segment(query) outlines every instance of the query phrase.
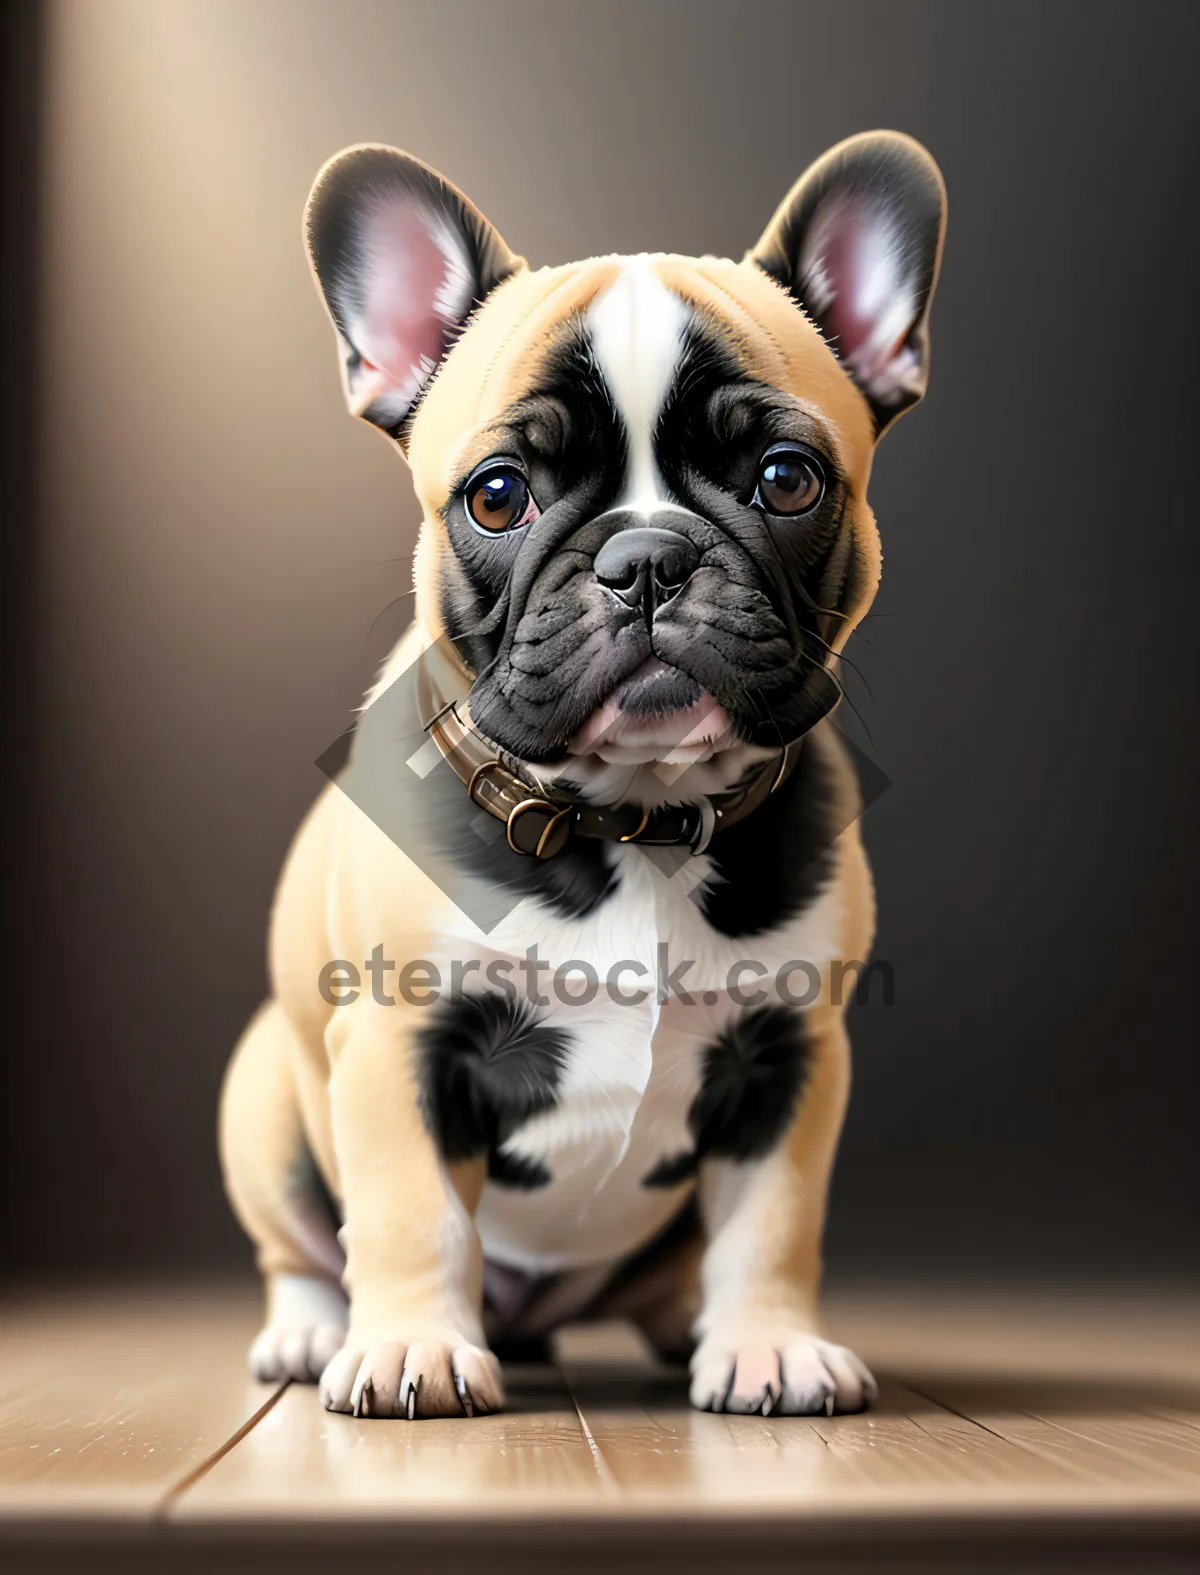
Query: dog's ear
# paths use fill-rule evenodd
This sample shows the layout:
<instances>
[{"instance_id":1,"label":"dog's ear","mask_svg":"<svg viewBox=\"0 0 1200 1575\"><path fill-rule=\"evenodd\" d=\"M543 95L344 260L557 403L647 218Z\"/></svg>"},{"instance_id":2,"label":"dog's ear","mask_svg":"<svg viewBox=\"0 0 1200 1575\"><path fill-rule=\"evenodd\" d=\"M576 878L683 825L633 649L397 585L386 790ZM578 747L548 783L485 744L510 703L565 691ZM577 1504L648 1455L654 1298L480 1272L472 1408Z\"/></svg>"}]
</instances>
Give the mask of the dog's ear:
<instances>
[{"instance_id":1,"label":"dog's ear","mask_svg":"<svg viewBox=\"0 0 1200 1575\"><path fill-rule=\"evenodd\" d=\"M899 133L879 132L857 135L831 149L796 182L748 257L789 291L821 331L871 405L879 432L924 394L928 375L929 347L928 316L937 277L945 224L945 189L938 167L923 146Z\"/></svg>"},{"instance_id":2,"label":"dog's ear","mask_svg":"<svg viewBox=\"0 0 1200 1575\"><path fill-rule=\"evenodd\" d=\"M421 161L388 147L368 145L348 148L325 165L315 181L305 212L305 230L311 263L338 335L345 393L350 411L398 437L417 399L474 308L503 280L525 266L524 259L513 254L496 231L462 193Z\"/></svg>"}]
</instances>

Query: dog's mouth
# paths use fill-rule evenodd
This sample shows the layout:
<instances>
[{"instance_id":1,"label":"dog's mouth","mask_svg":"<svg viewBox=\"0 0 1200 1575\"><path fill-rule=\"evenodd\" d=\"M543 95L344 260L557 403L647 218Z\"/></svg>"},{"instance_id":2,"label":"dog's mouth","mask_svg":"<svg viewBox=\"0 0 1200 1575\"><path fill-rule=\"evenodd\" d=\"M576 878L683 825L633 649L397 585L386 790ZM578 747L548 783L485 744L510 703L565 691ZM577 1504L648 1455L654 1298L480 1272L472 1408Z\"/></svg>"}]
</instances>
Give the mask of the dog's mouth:
<instances>
[{"instance_id":1,"label":"dog's mouth","mask_svg":"<svg viewBox=\"0 0 1200 1575\"><path fill-rule=\"evenodd\" d=\"M569 753L575 756L592 755L614 765L659 762L681 765L701 763L736 744L739 736L732 718L712 695L682 671L652 656L619 683L611 695L592 712L570 741Z\"/></svg>"}]
</instances>

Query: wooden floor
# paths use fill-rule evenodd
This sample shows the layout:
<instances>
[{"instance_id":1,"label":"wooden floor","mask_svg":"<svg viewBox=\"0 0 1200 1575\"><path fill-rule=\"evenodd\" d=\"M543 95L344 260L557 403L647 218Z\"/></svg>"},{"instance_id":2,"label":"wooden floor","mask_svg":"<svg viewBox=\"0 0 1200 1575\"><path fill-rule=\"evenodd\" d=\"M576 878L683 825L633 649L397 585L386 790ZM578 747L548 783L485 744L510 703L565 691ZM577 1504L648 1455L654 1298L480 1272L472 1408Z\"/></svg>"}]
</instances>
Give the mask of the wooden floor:
<instances>
[{"instance_id":1,"label":"wooden floor","mask_svg":"<svg viewBox=\"0 0 1200 1575\"><path fill-rule=\"evenodd\" d=\"M659 1366L625 1328L566 1330L553 1365L509 1370L510 1410L491 1419L366 1422L323 1412L312 1387L255 1385L246 1378L245 1353L257 1310L253 1294L209 1289L9 1296L0 1313L0 1568L23 1569L329 1569L339 1552L398 1571L667 1569L940 1570L1190 1570L1200 1567L1200 1299L1175 1295L860 1294L831 1302L829 1326L867 1359L881 1378L881 1403L868 1415L809 1419L726 1417L689 1411L683 1372Z\"/></svg>"}]
</instances>

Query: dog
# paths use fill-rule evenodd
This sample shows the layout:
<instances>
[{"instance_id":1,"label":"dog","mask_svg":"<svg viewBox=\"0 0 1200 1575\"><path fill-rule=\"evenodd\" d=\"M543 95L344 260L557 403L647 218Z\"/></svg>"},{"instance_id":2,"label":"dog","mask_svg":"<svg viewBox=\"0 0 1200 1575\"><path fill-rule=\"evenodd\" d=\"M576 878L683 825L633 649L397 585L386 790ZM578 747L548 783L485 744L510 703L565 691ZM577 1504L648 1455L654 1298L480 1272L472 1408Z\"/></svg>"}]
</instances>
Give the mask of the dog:
<instances>
[{"instance_id":1,"label":"dog","mask_svg":"<svg viewBox=\"0 0 1200 1575\"><path fill-rule=\"evenodd\" d=\"M351 147L322 168L306 208L307 251L335 331L348 409L382 431L406 458L424 515L414 562L415 617L358 716L345 776L325 789L293 844L275 897L270 937L271 994L235 1050L221 1098L221 1154L228 1195L256 1250L267 1289L267 1320L250 1353L258 1379L316 1381L326 1408L365 1417L479 1416L504 1403L499 1353L526 1348L568 1318L628 1317L665 1354L689 1354L691 1404L728 1413L805 1414L860 1410L876 1391L864 1362L820 1332L818 1302L823 1216L851 1075L838 970L870 954L874 893L858 829L853 760L833 721L842 649L875 595L882 557L866 490L876 441L926 391L932 302L945 228L945 186L929 153L899 133L868 133L838 144L800 177L743 261L642 254L531 270L460 191L415 158L382 146Z\"/></svg>"}]
</instances>

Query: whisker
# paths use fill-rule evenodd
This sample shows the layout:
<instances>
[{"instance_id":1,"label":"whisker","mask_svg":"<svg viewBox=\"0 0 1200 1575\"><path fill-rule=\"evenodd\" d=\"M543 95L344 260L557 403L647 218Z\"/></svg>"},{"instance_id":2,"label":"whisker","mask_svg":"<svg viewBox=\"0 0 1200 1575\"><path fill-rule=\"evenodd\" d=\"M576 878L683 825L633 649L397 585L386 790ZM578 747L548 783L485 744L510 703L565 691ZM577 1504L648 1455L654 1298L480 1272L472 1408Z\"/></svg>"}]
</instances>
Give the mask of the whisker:
<instances>
[{"instance_id":1,"label":"whisker","mask_svg":"<svg viewBox=\"0 0 1200 1575\"><path fill-rule=\"evenodd\" d=\"M862 670L855 661L843 652L836 652L818 635L812 633L810 637L819 644L828 656L832 657L839 665L845 665L862 683L869 697L873 702L875 698L869 682Z\"/></svg>"},{"instance_id":2,"label":"whisker","mask_svg":"<svg viewBox=\"0 0 1200 1575\"><path fill-rule=\"evenodd\" d=\"M364 638L362 649L362 654L364 661L367 657L369 644L375 629L383 618L406 597L415 594L415 588L411 588L400 593L386 604L374 618Z\"/></svg>"},{"instance_id":3,"label":"whisker","mask_svg":"<svg viewBox=\"0 0 1200 1575\"><path fill-rule=\"evenodd\" d=\"M837 688L841 699L848 705L862 728L873 747L874 741L870 728L856 702L837 673L818 660L809 652L801 650L799 654L814 667L826 673Z\"/></svg>"}]
</instances>

